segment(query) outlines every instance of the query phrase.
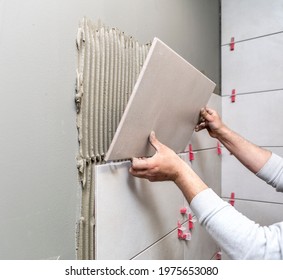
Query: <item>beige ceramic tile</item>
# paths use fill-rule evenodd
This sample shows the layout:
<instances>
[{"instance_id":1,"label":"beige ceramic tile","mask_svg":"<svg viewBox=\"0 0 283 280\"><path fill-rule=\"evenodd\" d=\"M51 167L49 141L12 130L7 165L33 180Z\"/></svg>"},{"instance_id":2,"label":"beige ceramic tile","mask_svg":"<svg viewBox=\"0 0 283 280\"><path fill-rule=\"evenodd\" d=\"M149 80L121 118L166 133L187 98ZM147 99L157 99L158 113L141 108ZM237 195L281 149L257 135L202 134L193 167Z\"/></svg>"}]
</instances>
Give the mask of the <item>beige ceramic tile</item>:
<instances>
[{"instance_id":1,"label":"beige ceramic tile","mask_svg":"<svg viewBox=\"0 0 283 280\"><path fill-rule=\"evenodd\" d=\"M130 161L121 163L106 164L95 166L95 222L95 241L96 259L131 259L162 238L177 227L177 221L183 218L179 211L183 206L183 196L179 189L171 182L160 182L152 183L147 180L135 178L129 174Z\"/></svg>"},{"instance_id":2,"label":"beige ceramic tile","mask_svg":"<svg viewBox=\"0 0 283 280\"><path fill-rule=\"evenodd\" d=\"M283 104L283 90L278 90L276 91L264 92L256 94L245 94L236 96L236 102L232 103L230 97L222 97L222 119L229 127L250 141L260 146L283 146L283 133L282 126L283 128L282 108L281 104Z\"/></svg>"},{"instance_id":3,"label":"beige ceramic tile","mask_svg":"<svg viewBox=\"0 0 283 280\"><path fill-rule=\"evenodd\" d=\"M148 137L151 131L155 130L158 139L178 153L184 151L193 131L198 119L200 108L206 105L216 85L156 37L153 42L147 58L122 118L106 156L105 161L152 155L154 151L148 142Z\"/></svg>"},{"instance_id":4,"label":"beige ceramic tile","mask_svg":"<svg viewBox=\"0 0 283 280\"><path fill-rule=\"evenodd\" d=\"M177 229L172 232L151 246L134 258L136 260L182 260L184 257L184 244L182 243L187 242L186 241L178 239L177 234Z\"/></svg>"},{"instance_id":5,"label":"beige ceramic tile","mask_svg":"<svg viewBox=\"0 0 283 280\"><path fill-rule=\"evenodd\" d=\"M283 4L282 0L274 0L270 1L264 0L250 0L246 1L228 0L221 0L221 20L222 44L228 44L233 36L237 42L239 41L266 35L273 33L283 31L283 18L282 16Z\"/></svg>"},{"instance_id":6,"label":"beige ceramic tile","mask_svg":"<svg viewBox=\"0 0 283 280\"><path fill-rule=\"evenodd\" d=\"M197 222L194 222L194 227L191 232L191 240L189 241L185 241L183 242L184 246L184 259L189 260L208 260L212 259L213 255L218 251L218 247L216 243L215 243L213 239L201 225ZM187 226L187 224L184 225Z\"/></svg>"},{"instance_id":7,"label":"beige ceramic tile","mask_svg":"<svg viewBox=\"0 0 283 280\"><path fill-rule=\"evenodd\" d=\"M275 35L263 37L253 40L244 41L237 44L234 51L230 51L229 46L223 46L221 50L222 58L222 95L231 95L232 89L236 89L236 93L246 93L268 91L275 90L283 88L283 82L282 78L283 72L282 62L283 58L282 46L283 42L283 32Z\"/></svg>"}]
</instances>

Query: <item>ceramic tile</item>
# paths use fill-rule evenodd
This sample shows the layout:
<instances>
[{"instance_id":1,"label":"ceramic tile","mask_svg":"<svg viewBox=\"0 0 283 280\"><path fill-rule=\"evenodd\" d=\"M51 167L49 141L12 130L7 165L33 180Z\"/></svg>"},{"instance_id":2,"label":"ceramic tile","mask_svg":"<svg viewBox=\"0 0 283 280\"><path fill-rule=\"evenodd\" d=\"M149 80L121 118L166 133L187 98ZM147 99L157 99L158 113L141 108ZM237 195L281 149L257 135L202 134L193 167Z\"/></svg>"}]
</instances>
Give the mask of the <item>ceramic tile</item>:
<instances>
[{"instance_id":1,"label":"ceramic tile","mask_svg":"<svg viewBox=\"0 0 283 280\"><path fill-rule=\"evenodd\" d=\"M218 247L212 238L201 225L197 222L195 222L194 225L194 230L193 228L191 235L192 233L191 240L189 241L185 241L183 242L184 246L184 259L187 260L208 260L212 259L213 255L218 251Z\"/></svg>"},{"instance_id":2,"label":"ceramic tile","mask_svg":"<svg viewBox=\"0 0 283 280\"><path fill-rule=\"evenodd\" d=\"M211 149L207 150L197 151L194 156L195 159L193 160L191 164L192 168L206 184L210 187L219 195L221 194L221 160L222 156L217 154L217 149Z\"/></svg>"},{"instance_id":3,"label":"ceramic tile","mask_svg":"<svg viewBox=\"0 0 283 280\"><path fill-rule=\"evenodd\" d=\"M236 102L232 104L229 97L222 97L222 119L229 127L257 145L264 146L283 146L283 122L281 106L278 105L283 103L283 90L280 91L268 92L253 94L242 95L236 96Z\"/></svg>"},{"instance_id":4,"label":"ceramic tile","mask_svg":"<svg viewBox=\"0 0 283 280\"><path fill-rule=\"evenodd\" d=\"M200 108L206 105L216 85L201 73L157 38L155 38L128 103L112 142L106 156L106 160L113 160L151 155L155 152L148 142L148 136L153 129L160 141L168 146L178 153L184 151L193 131L198 119Z\"/></svg>"},{"instance_id":5,"label":"ceramic tile","mask_svg":"<svg viewBox=\"0 0 283 280\"><path fill-rule=\"evenodd\" d=\"M223 152L222 163L222 197L230 197L231 192L235 192L236 198L263 201L281 203L283 204L283 194L275 191L275 189L267 184L256 176L246 168L233 156L225 149ZM268 149L277 154L283 157L283 147L271 147L266 149Z\"/></svg>"},{"instance_id":6,"label":"ceramic tile","mask_svg":"<svg viewBox=\"0 0 283 280\"><path fill-rule=\"evenodd\" d=\"M190 143L191 143L195 150L217 147L217 141L213 138L210 137L206 129L201 131L193 133ZM208 107L213 109L217 111L220 116L221 116L221 98L219 95L213 94L212 95L207 105Z\"/></svg>"},{"instance_id":7,"label":"ceramic tile","mask_svg":"<svg viewBox=\"0 0 283 280\"><path fill-rule=\"evenodd\" d=\"M254 221L262 226L268 226L275 223L280 222L282 222L282 216L283 206L282 204L263 202L254 201L242 200L236 200L234 205L237 210L250 219Z\"/></svg>"},{"instance_id":8,"label":"ceramic tile","mask_svg":"<svg viewBox=\"0 0 283 280\"><path fill-rule=\"evenodd\" d=\"M251 0L247 1L229 0L221 0L221 18L222 44L226 44L230 42L231 37L235 37L236 40L245 40L247 39L266 35L271 33L283 31L283 18L282 16L283 4L282 0L275 0L271 1L263 0Z\"/></svg>"},{"instance_id":9,"label":"ceramic tile","mask_svg":"<svg viewBox=\"0 0 283 280\"><path fill-rule=\"evenodd\" d=\"M198 224L198 222L194 222L194 228L191 232L191 240L182 240L178 239L177 234L177 230L175 230L147 249L136 257L133 259L142 260L158 259L167 260L174 260L178 259L193 260L208 260L212 258L216 251L218 251L218 247L216 244L203 227ZM187 223L184 223L184 227L188 227Z\"/></svg>"},{"instance_id":10,"label":"ceramic tile","mask_svg":"<svg viewBox=\"0 0 283 280\"><path fill-rule=\"evenodd\" d=\"M178 239L177 234L177 230L174 230L174 231L170 233L138 255L133 259L138 260L183 260L184 258L184 244L182 244L186 241L180 240Z\"/></svg>"},{"instance_id":11,"label":"ceramic tile","mask_svg":"<svg viewBox=\"0 0 283 280\"><path fill-rule=\"evenodd\" d=\"M171 182L164 182L152 183L144 179L135 178L129 174L128 170L130 166L130 162L124 162L115 164L106 164L95 167L95 218L96 224L95 239L96 259L129 259L135 256L142 251L176 228L178 219L182 219L179 208L183 207L183 195L175 185Z\"/></svg>"},{"instance_id":12,"label":"ceramic tile","mask_svg":"<svg viewBox=\"0 0 283 280\"><path fill-rule=\"evenodd\" d=\"M242 42L236 45L235 50L231 52L229 46L222 46L222 95L231 95L232 89L236 89L236 93L244 93L279 89L283 89L283 82L282 78L283 72L282 62L283 58L282 46L283 42L283 33Z\"/></svg>"}]
</instances>

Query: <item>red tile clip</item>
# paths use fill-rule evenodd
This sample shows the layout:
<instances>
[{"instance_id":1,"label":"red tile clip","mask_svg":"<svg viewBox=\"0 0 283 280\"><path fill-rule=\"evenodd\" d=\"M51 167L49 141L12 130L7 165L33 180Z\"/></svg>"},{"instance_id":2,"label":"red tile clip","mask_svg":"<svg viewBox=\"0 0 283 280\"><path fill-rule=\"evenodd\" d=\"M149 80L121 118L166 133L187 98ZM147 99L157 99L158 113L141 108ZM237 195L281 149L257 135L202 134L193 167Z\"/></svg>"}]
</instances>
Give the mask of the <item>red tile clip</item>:
<instances>
[{"instance_id":1,"label":"red tile clip","mask_svg":"<svg viewBox=\"0 0 283 280\"><path fill-rule=\"evenodd\" d=\"M222 154L222 151L220 142L218 142L217 145L217 154L220 155Z\"/></svg>"},{"instance_id":2,"label":"red tile clip","mask_svg":"<svg viewBox=\"0 0 283 280\"><path fill-rule=\"evenodd\" d=\"M183 233L182 227L180 222L178 221L177 225L178 227L178 238L181 239L182 239Z\"/></svg>"},{"instance_id":3,"label":"red tile clip","mask_svg":"<svg viewBox=\"0 0 283 280\"><path fill-rule=\"evenodd\" d=\"M184 214L183 215L187 213L187 209L188 208L184 207L180 209L180 214Z\"/></svg>"},{"instance_id":4,"label":"red tile clip","mask_svg":"<svg viewBox=\"0 0 283 280\"><path fill-rule=\"evenodd\" d=\"M194 153L192 148L192 144L189 144L189 160L192 161L194 160Z\"/></svg>"},{"instance_id":5,"label":"red tile clip","mask_svg":"<svg viewBox=\"0 0 283 280\"><path fill-rule=\"evenodd\" d=\"M236 100L236 90L234 89L232 89L231 97L231 101L233 104Z\"/></svg>"},{"instance_id":6,"label":"red tile clip","mask_svg":"<svg viewBox=\"0 0 283 280\"><path fill-rule=\"evenodd\" d=\"M235 193L233 192L232 191L229 202L233 207L235 203Z\"/></svg>"},{"instance_id":7,"label":"red tile clip","mask_svg":"<svg viewBox=\"0 0 283 280\"><path fill-rule=\"evenodd\" d=\"M216 254L216 260L221 260L222 258L222 252L220 251L219 250Z\"/></svg>"},{"instance_id":8,"label":"red tile clip","mask_svg":"<svg viewBox=\"0 0 283 280\"><path fill-rule=\"evenodd\" d=\"M191 230L194 228L194 224L193 220L192 215L190 212L188 215L188 229Z\"/></svg>"},{"instance_id":9,"label":"red tile clip","mask_svg":"<svg viewBox=\"0 0 283 280\"><path fill-rule=\"evenodd\" d=\"M235 45L235 41L234 37L232 37L230 43L230 51L234 51Z\"/></svg>"},{"instance_id":10,"label":"red tile clip","mask_svg":"<svg viewBox=\"0 0 283 280\"><path fill-rule=\"evenodd\" d=\"M185 240L190 240L187 238L190 238L189 233L184 233L185 228L183 227L182 226L180 222L178 220L178 239Z\"/></svg>"}]
</instances>

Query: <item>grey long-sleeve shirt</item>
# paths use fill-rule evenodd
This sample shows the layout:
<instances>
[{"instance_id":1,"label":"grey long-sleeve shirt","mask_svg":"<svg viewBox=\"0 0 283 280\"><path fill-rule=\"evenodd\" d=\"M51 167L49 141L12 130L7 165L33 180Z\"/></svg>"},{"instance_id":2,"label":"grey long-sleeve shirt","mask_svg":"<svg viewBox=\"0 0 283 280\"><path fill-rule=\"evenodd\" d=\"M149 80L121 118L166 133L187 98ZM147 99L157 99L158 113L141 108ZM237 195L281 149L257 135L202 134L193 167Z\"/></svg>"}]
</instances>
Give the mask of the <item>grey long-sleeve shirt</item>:
<instances>
[{"instance_id":1,"label":"grey long-sleeve shirt","mask_svg":"<svg viewBox=\"0 0 283 280\"><path fill-rule=\"evenodd\" d=\"M261 226L243 215L229 204L221 199L218 195L214 193L212 189L206 189L195 196L191 202L190 207L195 214L199 221L206 229L226 254L233 259L283 259L283 222L278 223L268 226ZM273 153L268 161L256 175L274 187L278 191L283 192L283 159Z\"/></svg>"}]
</instances>

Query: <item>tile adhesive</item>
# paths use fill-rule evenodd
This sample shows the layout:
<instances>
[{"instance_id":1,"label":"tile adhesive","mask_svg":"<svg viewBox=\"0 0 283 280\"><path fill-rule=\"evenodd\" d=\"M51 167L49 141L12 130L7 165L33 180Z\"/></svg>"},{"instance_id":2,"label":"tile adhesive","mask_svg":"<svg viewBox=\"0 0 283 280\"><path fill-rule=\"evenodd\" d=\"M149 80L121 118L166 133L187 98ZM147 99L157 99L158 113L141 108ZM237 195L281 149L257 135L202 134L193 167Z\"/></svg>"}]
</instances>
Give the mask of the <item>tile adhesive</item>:
<instances>
[{"instance_id":1,"label":"tile adhesive","mask_svg":"<svg viewBox=\"0 0 283 280\"><path fill-rule=\"evenodd\" d=\"M77 259L95 259L95 238L94 234L95 230L94 195L94 177L93 166L99 164L103 164L105 155L113 138L129 98L147 55L151 44L141 44L133 38L127 35L115 28L110 28L99 22L96 24L85 18L79 24L77 36L78 62L76 91L75 100L77 115L77 122L79 146L79 152L77 158L77 167L82 189L81 214L80 220L78 224L77 239Z\"/></svg>"}]
</instances>

